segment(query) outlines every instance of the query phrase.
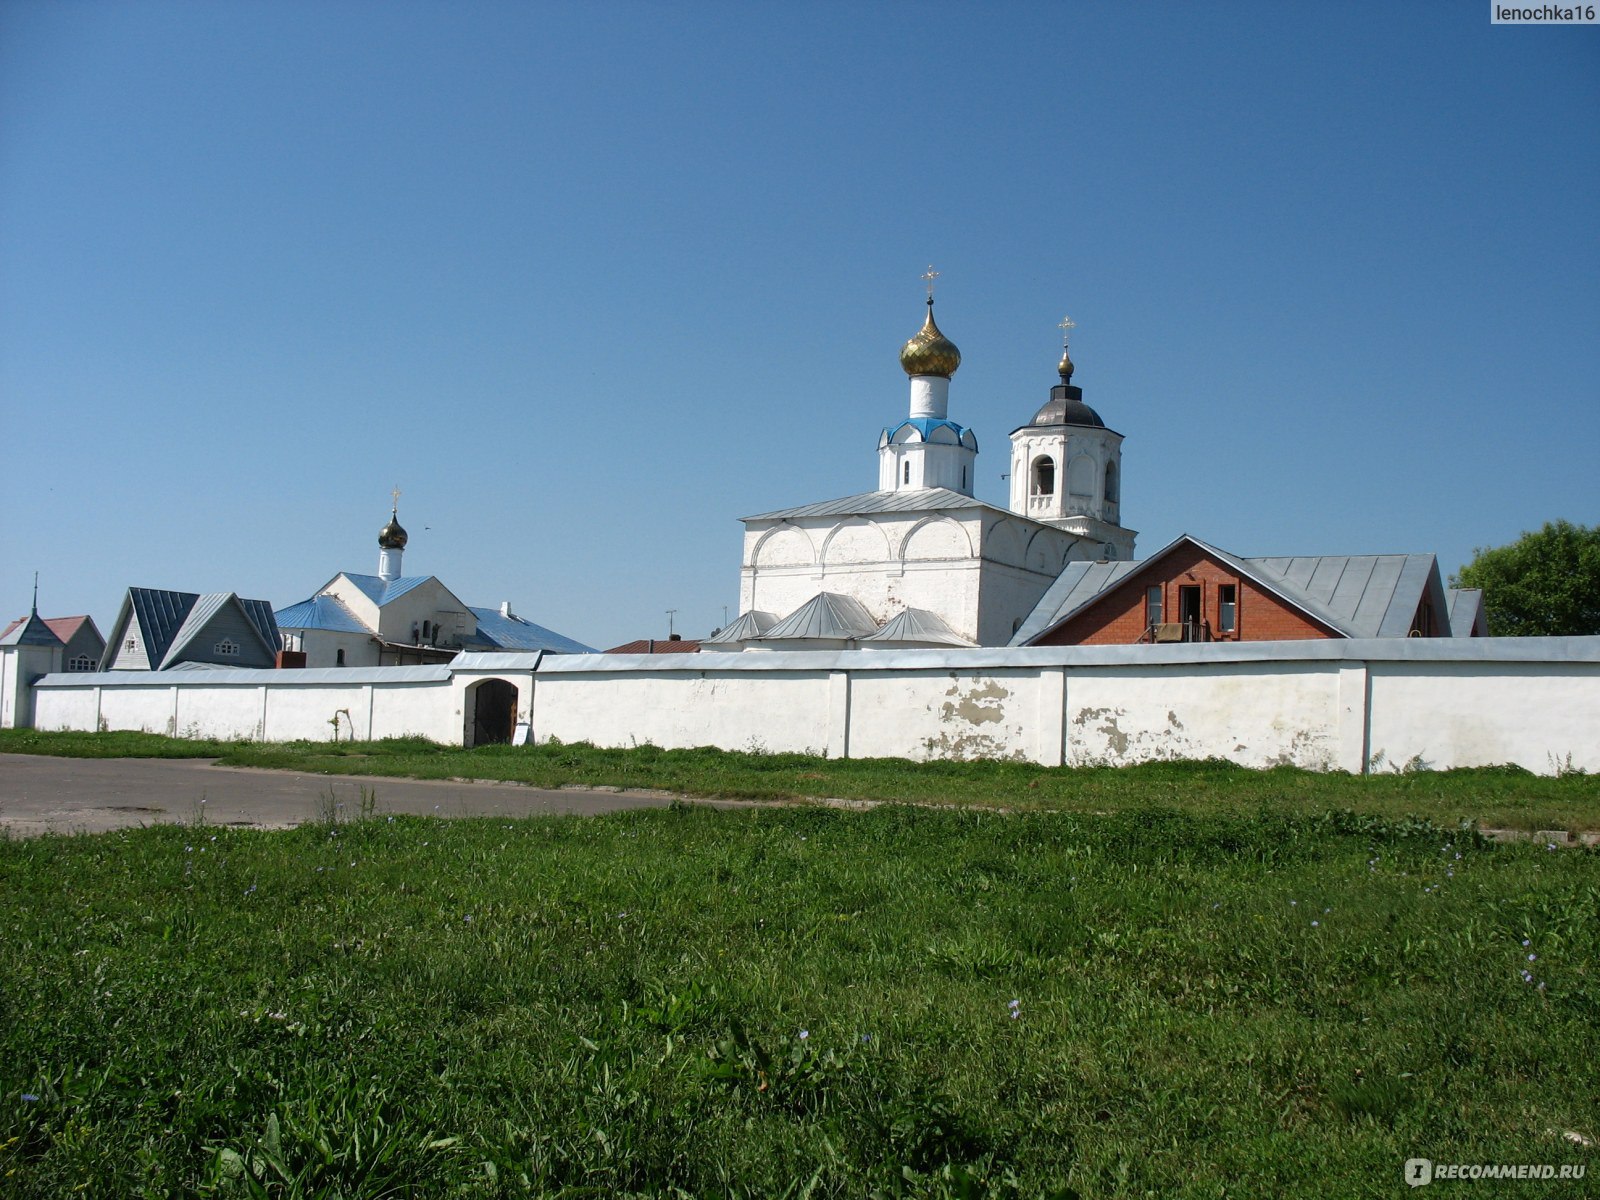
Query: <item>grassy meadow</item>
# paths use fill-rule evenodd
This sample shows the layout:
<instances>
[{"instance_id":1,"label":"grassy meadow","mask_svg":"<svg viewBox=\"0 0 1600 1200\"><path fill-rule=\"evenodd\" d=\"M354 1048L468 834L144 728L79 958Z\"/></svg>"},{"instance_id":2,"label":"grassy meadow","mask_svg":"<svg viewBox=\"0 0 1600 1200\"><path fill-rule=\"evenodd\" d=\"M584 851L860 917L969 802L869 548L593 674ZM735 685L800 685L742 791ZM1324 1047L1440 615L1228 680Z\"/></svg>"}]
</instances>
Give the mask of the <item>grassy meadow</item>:
<instances>
[{"instance_id":1,"label":"grassy meadow","mask_svg":"<svg viewBox=\"0 0 1600 1200\"><path fill-rule=\"evenodd\" d=\"M1231 796L1214 813L1150 799L1179 791L1176 767L1107 807L1116 783L1091 777L1105 811L997 812L889 805L862 812L794 805L724 812L691 805L588 819L419 819L373 815L272 833L199 824L0 842L0 1193L8 1197L113 1196L1191 1197L1401 1195L1404 1159L1590 1165L1599 1136L1600 888L1595 851L1488 843L1451 823L1270 802L1194 769L1200 790ZM1478 1186L1473 1194L1583 1195L1594 1179ZM963 775L898 766L906 791L947 789Z\"/></svg>"},{"instance_id":2,"label":"grassy meadow","mask_svg":"<svg viewBox=\"0 0 1600 1200\"><path fill-rule=\"evenodd\" d=\"M0 752L95 757L197 757L241 767L275 768L315 773L513 781L540 787L588 786L663 790L691 796L779 800L825 798L1081 813L1113 812L1156 806L1210 817L1218 814L1308 816L1342 810L1397 819L1418 816L1453 827L1465 821L1490 828L1600 830L1600 778L1569 772L1539 776L1515 765L1448 771L1382 769L1362 777L1285 767L1262 771L1221 761L1148 763L1130 767L1042 767L1031 763L995 761L909 763L900 759L840 759L709 748L666 750L649 745L611 750L583 744L461 749L414 738L362 743L262 743L179 739L134 732L89 733L0 730Z\"/></svg>"}]
</instances>

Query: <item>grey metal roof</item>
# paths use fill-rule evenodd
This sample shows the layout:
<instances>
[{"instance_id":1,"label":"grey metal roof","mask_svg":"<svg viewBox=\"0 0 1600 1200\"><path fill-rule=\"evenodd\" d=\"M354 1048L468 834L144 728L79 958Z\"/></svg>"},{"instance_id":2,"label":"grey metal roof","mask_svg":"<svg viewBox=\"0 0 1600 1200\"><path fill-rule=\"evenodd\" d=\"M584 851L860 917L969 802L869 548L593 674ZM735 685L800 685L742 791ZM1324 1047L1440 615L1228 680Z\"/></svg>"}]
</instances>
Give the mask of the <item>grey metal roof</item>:
<instances>
[{"instance_id":1,"label":"grey metal roof","mask_svg":"<svg viewBox=\"0 0 1600 1200\"><path fill-rule=\"evenodd\" d=\"M832 639L859 639L876 632L877 626L863 605L853 597L839 593L821 592L768 630L763 640L811 638Z\"/></svg>"},{"instance_id":2,"label":"grey metal roof","mask_svg":"<svg viewBox=\"0 0 1600 1200\"><path fill-rule=\"evenodd\" d=\"M701 640L702 645L724 644L758 639L764 636L780 620L775 614L760 610L751 610L744 613L715 635Z\"/></svg>"},{"instance_id":3,"label":"grey metal roof","mask_svg":"<svg viewBox=\"0 0 1600 1200\"><path fill-rule=\"evenodd\" d=\"M1472 637L1477 627L1484 623L1483 594L1482 589L1470 588L1447 588L1449 625L1451 637Z\"/></svg>"},{"instance_id":4,"label":"grey metal roof","mask_svg":"<svg viewBox=\"0 0 1600 1200\"><path fill-rule=\"evenodd\" d=\"M1132 574L1161 561L1182 544L1191 544L1344 636L1351 638L1406 637L1422 596L1432 593L1441 613L1446 607L1434 555L1308 556L1243 559L1185 533L1148 559L1107 563L1069 563L1012 637L1010 645L1023 645L1071 617Z\"/></svg>"},{"instance_id":5,"label":"grey metal roof","mask_svg":"<svg viewBox=\"0 0 1600 1200\"><path fill-rule=\"evenodd\" d=\"M195 601L199 598L198 594L146 588L129 588L124 607L131 606L132 614L138 621L147 660L154 669L164 661L176 633L182 625Z\"/></svg>"},{"instance_id":6,"label":"grey metal roof","mask_svg":"<svg viewBox=\"0 0 1600 1200\"><path fill-rule=\"evenodd\" d=\"M957 633L935 612L918 608L907 608L895 616L876 632L865 637L860 641L876 644L912 642L940 645L970 647L976 644Z\"/></svg>"},{"instance_id":7,"label":"grey metal roof","mask_svg":"<svg viewBox=\"0 0 1600 1200\"><path fill-rule=\"evenodd\" d=\"M0 640L0 646L22 646L26 645L45 646L62 645L62 639L34 612L26 619L14 625Z\"/></svg>"},{"instance_id":8,"label":"grey metal roof","mask_svg":"<svg viewBox=\"0 0 1600 1200\"><path fill-rule=\"evenodd\" d=\"M1256 570L1256 578L1278 582L1279 591L1325 620L1348 637L1406 637L1418 606L1438 572L1434 555L1394 555L1257 558L1243 560Z\"/></svg>"},{"instance_id":9,"label":"grey metal roof","mask_svg":"<svg viewBox=\"0 0 1600 1200\"><path fill-rule=\"evenodd\" d=\"M1104 562L1073 561L1066 564L1062 572L1050 586L1013 636L1009 645L1024 645L1120 582L1122 578L1143 565L1143 561L1129 560L1116 560Z\"/></svg>"},{"instance_id":10,"label":"grey metal roof","mask_svg":"<svg viewBox=\"0 0 1600 1200\"><path fill-rule=\"evenodd\" d=\"M239 608L269 656L276 653L281 644L281 638L270 606L266 601L244 599L231 592L197 595L182 623L160 660L160 667L168 667L197 638L202 634L207 626L224 608L235 605Z\"/></svg>"},{"instance_id":11,"label":"grey metal roof","mask_svg":"<svg viewBox=\"0 0 1600 1200\"><path fill-rule=\"evenodd\" d=\"M494 648L509 651L545 651L561 654L596 653L594 649L515 615L504 615L498 609L473 607L468 610L476 617L478 639Z\"/></svg>"},{"instance_id":12,"label":"grey metal roof","mask_svg":"<svg viewBox=\"0 0 1600 1200\"><path fill-rule=\"evenodd\" d=\"M744 517L741 521L773 520L800 517L977 508L1013 515L968 495L947 488L927 488L896 491L876 491Z\"/></svg>"},{"instance_id":13,"label":"grey metal roof","mask_svg":"<svg viewBox=\"0 0 1600 1200\"><path fill-rule=\"evenodd\" d=\"M275 615L279 629L308 630L322 630L363 634L374 632L360 622L336 596L321 594L278 611Z\"/></svg>"}]
</instances>

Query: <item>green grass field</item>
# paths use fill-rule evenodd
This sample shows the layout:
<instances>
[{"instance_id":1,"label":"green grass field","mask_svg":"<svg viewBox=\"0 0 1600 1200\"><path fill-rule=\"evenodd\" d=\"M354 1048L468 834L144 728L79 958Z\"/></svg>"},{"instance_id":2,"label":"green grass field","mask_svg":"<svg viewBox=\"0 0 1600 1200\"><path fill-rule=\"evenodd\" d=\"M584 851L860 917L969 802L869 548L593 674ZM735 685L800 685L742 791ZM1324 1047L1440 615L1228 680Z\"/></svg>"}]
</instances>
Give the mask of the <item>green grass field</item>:
<instances>
[{"instance_id":1,"label":"green grass field","mask_svg":"<svg viewBox=\"0 0 1600 1200\"><path fill-rule=\"evenodd\" d=\"M1600 1139L1595 1051L1600 1020L1600 883L1595 852L1497 844L1425 820L1227 804L1215 813L1144 801L1107 812L998 813L887 805L867 812L790 806L726 812L688 806L593 819L433 820L384 816L380 786L376 816L273 833L194 825L0 843L0 1193L8 1197L121 1196L1397 1196L1405 1158L1597 1166L1576 1138ZM1592 1181L1456 1185L1477 1195L1588 1195Z\"/></svg>"},{"instance_id":2,"label":"green grass field","mask_svg":"<svg viewBox=\"0 0 1600 1200\"><path fill-rule=\"evenodd\" d=\"M1379 771L1365 777L1294 769L1251 770L1223 762L1159 762L1119 768L1046 768L1026 763L990 761L909 763L898 759L832 760L808 755L656 748L603 749L583 744L461 749L410 738L366 743L275 743L194 741L140 733L48 733L0 730L0 752L102 757L205 757L233 765L337 774L511 780L542 787L579 785L658 789L689 795L779 800L821 797L1061 812L1094 813L1158 806L1196 814L1309 816L1339 810L1397 819L1415 816L1452 826L1465 822L1495 828L1600 830L1600 778L1574 774L1537 776L1517 766L1448 771Z\"/></svg>"}]
</instances>

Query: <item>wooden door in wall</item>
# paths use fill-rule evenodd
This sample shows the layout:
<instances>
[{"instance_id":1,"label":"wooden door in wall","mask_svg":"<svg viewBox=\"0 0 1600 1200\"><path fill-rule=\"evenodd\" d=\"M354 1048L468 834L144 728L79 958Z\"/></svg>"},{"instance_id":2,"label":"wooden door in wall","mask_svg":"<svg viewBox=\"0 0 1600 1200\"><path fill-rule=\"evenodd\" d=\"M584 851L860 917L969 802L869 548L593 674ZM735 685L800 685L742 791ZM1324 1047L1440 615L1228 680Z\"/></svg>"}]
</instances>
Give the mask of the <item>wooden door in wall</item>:
<instances>
[{"instance_id":1,"label":"wooden door in wall","mask_svg":"<svg viewBox=\"0 0 1600 1200\"><path fill-rule=\"evenodd\" d=\"M473 685L469 690L467 746L475 746L510 743L515 725L518 692L515 685L501 679L489 679Z\"/></svg>"}]
</instances>

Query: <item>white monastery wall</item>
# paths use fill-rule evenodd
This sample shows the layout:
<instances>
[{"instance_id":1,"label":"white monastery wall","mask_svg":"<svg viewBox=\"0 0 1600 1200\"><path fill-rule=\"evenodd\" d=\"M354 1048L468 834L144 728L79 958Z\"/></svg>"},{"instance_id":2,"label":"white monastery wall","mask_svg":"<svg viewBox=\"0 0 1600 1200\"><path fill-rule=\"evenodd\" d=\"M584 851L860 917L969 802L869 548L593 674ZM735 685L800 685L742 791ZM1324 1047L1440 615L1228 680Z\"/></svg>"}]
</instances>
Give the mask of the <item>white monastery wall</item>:
<instances>
[{"instance_id":1,"label":"white monastery wall","mask_svg":"<svg viewBox=\"0 0 1600 1200\"><path fill-rule=\"evenodd\" d=\"M569 673L549 659L542 665L535 682L533 728L535 740L587 741L604 746L626 746L649 743L670 749L713 745L726 749L835 754L829 741L832 688L828 672L815 670L729 671L707 670L715 660L741 659L741 655L672 655L674 659L700 660L692 669L666 669L646 656L580 656L589 662L608 657L598 670ZM755 655L762 659L811 657L819 652ZM636 670L616 661L644 659Z\"/></svg>"},{"instance_id":2,"label":"white monastery wall","mask_svg":"<svg viewBox=\"0 0 1600 1200\"><path fill-rule=\"evenodd\" d=\"M478 681L503 678L517 686L517 721L530 724L533 740L823 752L833 757L1012 758L1050 765L1218 757L1257 767L1284 763L1315 769L1386 770L1417 762L1436 769L1512 761L1542 774L1572 767L1600 773L1600 638L1398 639L1158 646L878 651L818 651L662 656L471 654L445 666L327 670L58 673L35 686L36 726L45 729L132 729L218 737L327 740L338 709L343 737L421 736L461 744Z\"/></svg>"},{"instance_id":3,"label":"white monastery wall","mask_svg":"<svg viewBox=\"0 0 1600 1200\"><path fill-rule=\"evenodd\" d=\"M1368 752L1382 770L1412 765L1433 768L1517 762L1541 774L1575 768L1600 774L1600 693L1594 661L1536 663L1520 662L1374 662L1370 680L1371 731ZM1600 638L1558 639L1594 643Z\"/></svg>"},{"instance_id":4,"label":"white monastery wall","mask_svg":"<svg viewBox=\"0 0 1600 1200\"><path fill-rule=\"evenodd\" d=\"M1067 686L1067 762L1074 765L1119 764L1157 758L1225 758L1254 768L1288 764L1322 770L1339 768L1339 672L1322 664L1283 662L1201 663L1182 671L1160 666L1118 666L1072 673Z\"/></svg>"}]
</instances>

